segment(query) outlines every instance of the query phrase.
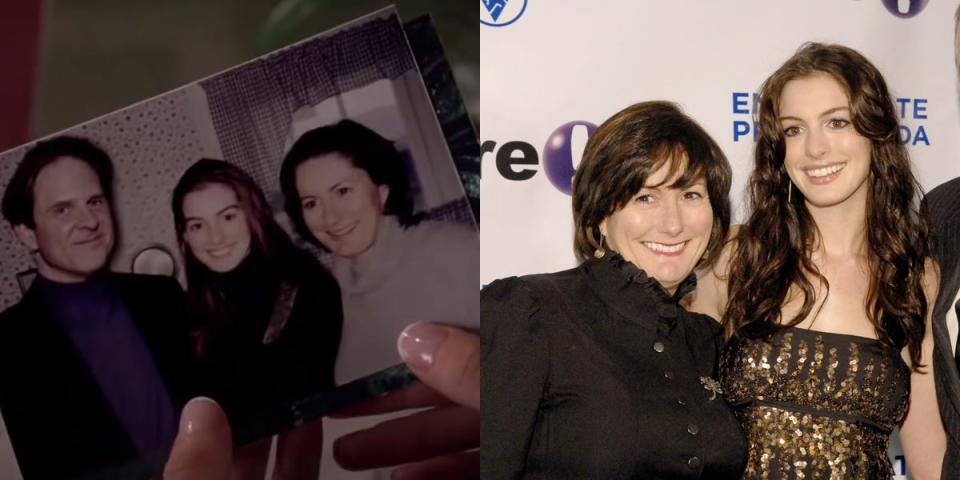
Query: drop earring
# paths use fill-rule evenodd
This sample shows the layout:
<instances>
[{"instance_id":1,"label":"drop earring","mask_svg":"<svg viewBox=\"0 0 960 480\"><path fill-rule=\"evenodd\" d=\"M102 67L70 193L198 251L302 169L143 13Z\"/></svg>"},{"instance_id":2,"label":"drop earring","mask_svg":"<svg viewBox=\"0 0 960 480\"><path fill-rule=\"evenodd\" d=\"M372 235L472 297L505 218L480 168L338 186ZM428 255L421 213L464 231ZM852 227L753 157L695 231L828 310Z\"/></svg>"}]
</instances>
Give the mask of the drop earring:
<instances>
[{"instance_id":1,"label":"drop earring","mask_svg":"<svg viewBox=\"0 0 960 480\"><path fill-rule=\"evenodd\" d=\"M600 243L593 253L593 255L596 259L600 259L604 257L605 255L605 251L603 247L604 240L605 236L601 233L600 237L601 237Z\"/></svg>"}]
</instances>

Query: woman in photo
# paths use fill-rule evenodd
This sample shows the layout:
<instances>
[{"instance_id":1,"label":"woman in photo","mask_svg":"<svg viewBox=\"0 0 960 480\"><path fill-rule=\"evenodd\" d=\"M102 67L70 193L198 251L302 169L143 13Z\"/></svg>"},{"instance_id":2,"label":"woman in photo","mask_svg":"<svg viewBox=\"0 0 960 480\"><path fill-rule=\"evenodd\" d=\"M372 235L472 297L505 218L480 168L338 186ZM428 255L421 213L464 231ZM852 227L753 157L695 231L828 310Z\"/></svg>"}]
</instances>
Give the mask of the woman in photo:
<instances>
[{"instance_id":1,"label":"woman in photo","mask_svg":"<svg viewBox=\"0 0 960 480\"><path fill-rule=\"evenodd\" d=\"M246 434L244 425L258 425L267 417L279 422L265 427L271 429L298 424L295 412L276 413L276 407L334 387L333 371L340 340L342 313L339 290L335 280L310 254L296 247L275 220L260 188L240 168L220 160L202 159L186 170L174 189L172 204L176 231L184 258L189 312L197 327L196 353L202 365L207 393L222 406L241 443L262 432L258 426ZM319 466L322 422L315 422L278 436L277 471L288 474L282 478L316 478ZM237 478L264 478L270 438L242 448L237 455Z\"/></svg>"},{"instance_id":2,"label":"woman in photo","mask_svg":"<svg viewBox=\"0 0 960 480\"><path fill-rule=\"evenodd\" d=\"M740 479L746 458L746 444L736 419L722 398L715 370L722 340L720 325L708 316L687 312L682 305L698 283L693 269L717 259L729 226L731 169L719 147L697 123L666 102L645 102L628 107L602 124L588 141L573 182L574 250L582 264L569 271L496 280L481 291L481 357L482 479L560 478L579 479L687 478Z\"/></svg>"},{"instance_id":3,"label":"woman in photo","mask_svg":"<svg viewBox=\"0 0 960 480\"><path fill-rule=\"evenodd\" d=\"M930 315L937 291L937 268L929 259L927 218L919 208L920 191L900 137L897 113L882 75L865 57L848 47L812 43L804 46L766 80L761 89L755 167L749 181L750 216L734 235L714 271L703 276L692 308L722 320L729 343L720 367L722 389L741 422L750 446L745 478L892 478L893 472L887 453L891 431L898 427L911 478L938 478L946 441L935 396Z\"/></svg>"},{"instance_id":4,"label":"woman in photo","mask_svg":"<svg viewBox=\"0 0 960 480\"><path fill-rule=\"evenodd\" d=\"M284 158L280 178L287 214L301 237L332 254L333 272L341 288L344 311L344 323L336 369L337 384L343 384L400 362L396 349L396 339L406 326L415 322L453 323L475 327L480 323L477 305L479 235L471 225L434 221L415 211L410 179L400 155L393 143L363 125L350 120L310 130L298 139Z\"/></svg>"}]
</instances>

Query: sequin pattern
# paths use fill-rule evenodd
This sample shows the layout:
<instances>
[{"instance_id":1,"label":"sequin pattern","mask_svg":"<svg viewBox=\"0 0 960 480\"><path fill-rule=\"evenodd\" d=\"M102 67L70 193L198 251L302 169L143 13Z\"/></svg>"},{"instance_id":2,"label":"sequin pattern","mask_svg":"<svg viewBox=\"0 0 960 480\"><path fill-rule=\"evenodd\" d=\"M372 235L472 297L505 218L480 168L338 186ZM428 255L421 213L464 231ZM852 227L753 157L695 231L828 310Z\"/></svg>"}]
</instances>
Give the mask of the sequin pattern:
<instances>
[{"instance_id":1,"label":"sequin pattern","mask_svg":"<svg viewBox=\"0 0 960 480\"><path fill-rule=\"evenodd\" d=\"M732 345L722 358L720 368L721 382L727 400L734 408L748 439L749 452L745 479L815 479L892 478L893 472L887 454L890 432L904 417L909 397L909 369L896 351L878 341L861 337L787 328L768 339L748 339Z\"/></svg>"}]
</instances>

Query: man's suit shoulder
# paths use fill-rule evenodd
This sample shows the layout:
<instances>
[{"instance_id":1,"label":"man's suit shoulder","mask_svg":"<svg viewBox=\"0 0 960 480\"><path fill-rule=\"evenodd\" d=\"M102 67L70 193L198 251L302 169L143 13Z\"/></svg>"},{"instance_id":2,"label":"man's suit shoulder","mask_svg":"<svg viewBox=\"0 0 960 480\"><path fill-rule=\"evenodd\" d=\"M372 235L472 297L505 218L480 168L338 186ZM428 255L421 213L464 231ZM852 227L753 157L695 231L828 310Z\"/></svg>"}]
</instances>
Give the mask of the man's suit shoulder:
<instances>
[{"instance_id":1,"label":"man's suit shoulder","mask_svg":"<svg viewBox=\"0 0 960 480\"><path fill-rule=\"evenodd\" d=\"M27 307L23 301L21 300L0 312L0 330L2 330L6 333L0 337L12 338L11 330L17 326L19 322L22 322L27 312Z\"/></svg>"},{"instance_id":2,"label":"man's suit shoulder","mask_svg":"<svg viewBox=\"0 0 960 480\"><path fill-rule=\"evenodd\" d=\"M940 264L942 282L950 283L947 287L953 290L957 286L951 282L954 277L950 270L957 267L957 260L960 253L960 176L937 187L927 194L924 200L929 208L930 222L930 228L933 240L933 255Z\"/></svg>"},{"instance_id":3,"label":"man's suit shoulder","mask_svg":"<svg viewBox=\"0 0 960 480\"><path fill-rule=\"evenodd\" d=\"M941 184L926 194L925 198L934 222L959 221L957 213L960 212L960 177Z\"/></svg>"},{"instance_id":4,"label":"man's suit shoulder","mask_svg":"<svg viewBox=\"0 0 960 480\"><path fill-rule=\"evenodd\" d=\"M108 280L121 291L134 292L139 295L151 294L166 298L182 295L182 288L176 279L168 276L113 272L108 272ZM40 314L39 302L32 298L29 290L19 301L0 312L0 328L9 333L11 328L15 328L18 323L23 321L30 317Z\"/></svg>"},{"instance_id":5,"label":"man's suit shoulder","mask_svg":"<svg viewBox=\"0 0 960 480\"><path fill-rule=\"evenodd\" d=\"M157 291L169 291L173 290L183 292L177 280L171 277L162 275L153 275L129 273L112 272L108 274L111 283L121 289L127 289L139 292L152 290Z\"/></svg>"}]
</instances>

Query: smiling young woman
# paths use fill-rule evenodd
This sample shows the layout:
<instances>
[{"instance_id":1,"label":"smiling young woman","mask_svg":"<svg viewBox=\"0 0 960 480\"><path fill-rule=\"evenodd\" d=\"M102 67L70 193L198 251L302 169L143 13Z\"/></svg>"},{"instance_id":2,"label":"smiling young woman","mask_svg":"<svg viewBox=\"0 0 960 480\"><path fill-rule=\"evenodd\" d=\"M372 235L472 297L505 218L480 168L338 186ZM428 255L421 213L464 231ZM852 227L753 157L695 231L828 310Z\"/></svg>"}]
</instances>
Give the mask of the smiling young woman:
<instances>
[{"instance_id":1,"label":"smiling young woman","mask_svg":"<svg viewBox=\"0 0 960 480\"><path fill-rule=\"evenodd\" d=\"M927 219L919 204L920 191L899 134L898 117L882 75L864 56L846 46L806 44L763 83L757 121L760 129L749 187L751 213L711 272L705 275L691 308L721 319L730 342L719 366L723 388L742 425L750 446L745 478L891 478L893 474L887 453L891 431L897 427L913 478L939 478L945 439L937 408L932 369L932 339L928 303L937 297L937 271L928 256Z\"/></svg>"},{"instance_id":2,"label":"smiling young woman","mask_svg":"<svg viewBox=\"0 0 960 480\"><path fill-rule=\"evenodd\" d=\"M196 353L202 369L203 393L221 404L239 442L252 440L249 426L271 411L278 424L266 427L277 430L295 425L296 417L281 406L334 387L333 373L342 329L342 312L339 289L331 274L306 252L298 249L274 219L262 191L243 170L223 160L201 159L184 172L173 191L172 208L176 230L186 266L188 311L196 327ZM314 422L278 436L279 465L297 464L304 478L317 477L323 424ZM237 478L264 478L271 441L269 437L237 451Z\"/></svg>"}]
</instances>

